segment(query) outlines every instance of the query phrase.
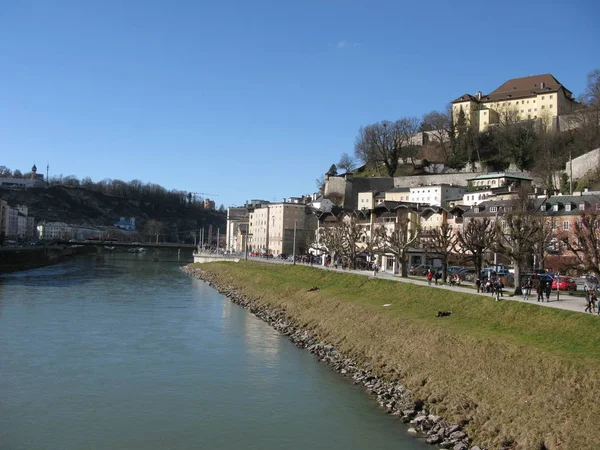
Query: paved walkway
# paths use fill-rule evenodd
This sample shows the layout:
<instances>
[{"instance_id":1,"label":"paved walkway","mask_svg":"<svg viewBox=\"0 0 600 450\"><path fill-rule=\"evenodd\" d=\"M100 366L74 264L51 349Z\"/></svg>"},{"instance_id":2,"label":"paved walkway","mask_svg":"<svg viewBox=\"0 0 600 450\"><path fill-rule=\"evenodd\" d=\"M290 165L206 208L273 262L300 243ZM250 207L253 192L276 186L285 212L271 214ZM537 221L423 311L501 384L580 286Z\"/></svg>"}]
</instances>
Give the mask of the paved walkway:
<instances>
[{"instance_id":1,"label":"paved walkway","mask_svg":"<svg viewBox=\"0 0 600 450\"><path fill-rule=\"evenodd\" d=\"M584 298L571 295L561 291L558 300L556 291L552 292L549 302L537 302L537 294L533 289L529 300L523 300L523 296L512 296L513 288L505 289L504 297L500 297L500 301L516 301L533 304L544 307L549 307L585 313L586 304ZM474 295L492 297L491 293L477 293L474 287L468 287L463 284L462 286L435 285L433 281L430 287L426 279L404 278L389 272L380 271L376 278L425 286L435 289L443 289L467 293ZM362 270L346 270L314 264L312 267L317 269L328 270L344 273L349 273L372 277L374 272ZM262 262L286 264L292 264L292 262L274 259L248 258L258 262ZM303 266L309 266L304 263L296 263L296 265Z\"/></svg>"}]
</instances>

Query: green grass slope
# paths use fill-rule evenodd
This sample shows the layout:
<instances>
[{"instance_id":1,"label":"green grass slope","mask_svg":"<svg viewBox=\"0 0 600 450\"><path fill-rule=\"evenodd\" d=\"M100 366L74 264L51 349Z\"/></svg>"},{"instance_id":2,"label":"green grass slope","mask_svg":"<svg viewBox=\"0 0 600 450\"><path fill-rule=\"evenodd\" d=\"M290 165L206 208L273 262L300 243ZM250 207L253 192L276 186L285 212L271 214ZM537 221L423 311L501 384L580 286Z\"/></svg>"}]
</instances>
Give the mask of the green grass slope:
<instances>
[{"instance_id":1,"label":"green grass slope","mask_svg":"<svg viewBox=\"0 0 600 450\"><path fill-rule=\"evenodd\" d=\"M415 395L428 403L433 411L452 421L466 423L465 427L477 444L493 448L507 447L517 449L600 449L600 438L594 431L600 417L600 403L597 398L600 375L600 318L593 316L517 302L496 302L489 298L410 284L320 270L308 267L241 262L204 264L198 266L213 275L219 283L236 286L243 294L268 306L285 308L298 325L307 327L381 376L402 381ZM453 311L452 316L441 318L434 317L439 310ZM318 286L320 291L306 292L311 286Z\"/></svg>"}]
</instances>

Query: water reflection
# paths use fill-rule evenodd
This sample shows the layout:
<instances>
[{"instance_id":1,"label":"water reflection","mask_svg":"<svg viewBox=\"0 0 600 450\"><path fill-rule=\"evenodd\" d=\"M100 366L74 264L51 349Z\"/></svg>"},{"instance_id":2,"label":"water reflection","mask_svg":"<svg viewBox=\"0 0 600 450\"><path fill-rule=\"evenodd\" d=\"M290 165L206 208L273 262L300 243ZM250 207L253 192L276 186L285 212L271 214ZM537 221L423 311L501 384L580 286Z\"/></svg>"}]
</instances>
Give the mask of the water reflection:
<instances>
[{"instance_id":1,"label":"water reflection","mask_svg":"<svg viewBox=\"0 0 600 450\"><path fill-rule=\"evenodd\" d=\"M93 257L3 278L0 290L0 360L2 364L0 430L0 447L13 450L43 448L48 450L92 448L117 450L208 449L362 449L401 450L430 448L407 436L404 427L375 408L372 402L363 392L317 361L310 353L298 349L285 337L202 282L180 273L178 263L162 264L119 253L97 261Z\"/></svg>"}]
</instances>

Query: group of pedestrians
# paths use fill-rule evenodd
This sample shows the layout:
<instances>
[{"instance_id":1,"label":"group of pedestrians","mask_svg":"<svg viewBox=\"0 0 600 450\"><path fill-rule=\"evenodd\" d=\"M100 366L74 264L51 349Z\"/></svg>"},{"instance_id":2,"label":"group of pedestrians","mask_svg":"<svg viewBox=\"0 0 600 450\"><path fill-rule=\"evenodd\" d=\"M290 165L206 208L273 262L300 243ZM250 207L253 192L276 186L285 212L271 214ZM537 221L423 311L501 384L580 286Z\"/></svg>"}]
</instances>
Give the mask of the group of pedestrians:
<instances>
[{"instance_id":1,"label":"group of pedestrians","mask_svg":"<svg viewBox=\"0 0 600 450\"><path fill-rule=\"evenodd\" d=\"M540 279L535 282L530 276L524 279L522 284L523 300L529 300L532 291L535 287L535 291L537 294L537 302L544 302L544 298L546 299L546 303L550 301L550 297L552 290L552 286L550 281Z\"/></svg>"},{"instance_id":2,"label":"group of pedestrians","mask_svg":"<svg viewBox=\"0 0 600 450\"><path fill-rule=\"evenodd\" d=\"M500 277L484 277L482 280L478 277L476 281L477 292L490 293L498 298L503 296L504 284Z\"/></svg>"}]
</instances>

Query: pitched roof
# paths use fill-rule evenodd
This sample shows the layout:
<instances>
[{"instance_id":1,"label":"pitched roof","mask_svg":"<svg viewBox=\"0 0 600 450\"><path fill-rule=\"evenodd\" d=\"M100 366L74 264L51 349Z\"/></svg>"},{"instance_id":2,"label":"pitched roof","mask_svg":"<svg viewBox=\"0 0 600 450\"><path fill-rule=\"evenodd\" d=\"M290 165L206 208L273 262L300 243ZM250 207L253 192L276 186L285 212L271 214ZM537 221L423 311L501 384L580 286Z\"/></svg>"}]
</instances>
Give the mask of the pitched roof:
<instances>
[{"instance_id":1,"label":"pitched roof","mask_svg":"<svg viewBox=\"0 0 600 450\"><path fill-rule=\"evenodd\" d=\"M521 98L539 94L557 92L564 88L566 96L571 97L572 93L567 89L552 75L548 74L543 74L517 78L510 79L493 91L486 95L483 95L480 100L476 97L469 94L466 94L454 100L452 103L458 103L467 101L480 101L485 102Z\"/></svg>"},{"instance_id":2,"label":"pitched roof","mask_svg":"<svg viewBox=\"0 0 600 450\"><path fill-rule=\"evenodd\" d=\"M545 216L560 216L579 215L586 209L582 209L579 207L581 203L585 203L587 208L600 204L600 196L596 195L582 195L578 196L564 195L554 196L545 199L544 203L546 207L542 212ZM565 205L571 205L570 211L566 211ZM554 205L558 205L558 210L554 211L553 207Z\"/></svg>"},{"instance_id":3,"label":"pitched roof","mask_svg":"<svg viewBox=\"0 0 600 450\"><path fill-rule=\"evenodd\" d=\"M542 74L525 77L511 79L507 81L495 90L488 94L482 97L482 101L493 101L510 98L518 98L545 93L556 92L564 87L555 77L550 74ZM567 93L572 94L566 89Z\"/></svg>"},{"instance_id":4,"label":"pitched roof","mask_svg":"<svg viewBox=\"0 0 600 450\"><path fill-rule=\"evenodd\" d=\"M467 179L467 181L478 180L490 179L499 178L508 178L525 180L532 181L532 178L520 174L505 172L500 172L498 173L489 173L476 176L477 177Z\"/></svg>"},{"instance_id":5,"label":"pitched roof","mask_svg":"<svg viewBox=\"0 0 600 450\"><path fill-rule=\"evenodd\" d=\"M465 94L452 101L452 103L459 103L467 101L478 101L478 99L474 96L470 94Z\"/></svg>"}]
</instances>

